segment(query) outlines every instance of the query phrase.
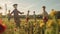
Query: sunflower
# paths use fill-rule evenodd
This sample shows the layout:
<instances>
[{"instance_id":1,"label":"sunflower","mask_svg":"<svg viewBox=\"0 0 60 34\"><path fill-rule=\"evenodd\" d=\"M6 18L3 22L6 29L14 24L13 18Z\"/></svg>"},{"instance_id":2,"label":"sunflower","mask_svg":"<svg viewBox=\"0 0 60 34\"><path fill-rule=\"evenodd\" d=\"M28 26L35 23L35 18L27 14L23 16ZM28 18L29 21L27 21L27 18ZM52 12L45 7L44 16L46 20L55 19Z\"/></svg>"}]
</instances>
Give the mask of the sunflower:
<instances>
[{"instance_id":1,"label":"sunflower","mask_svg":"<svg viewBox=\"0 0 60 34\"><path fill-rule=\"evenodd\" d=\"M55 16L56 12L57 11L51 11L50 14L51 16Z\"/></svg>"},{"instance_id":2,"label":"sunflower","mask_svg":"<svg viewBox=\"0 0 60 34\"><path fill-rule=\"evenodd\" d=\"M46 23L46 27L51 27L53 23L53 20L48 20L47 25Z\"/></svg>"},{"instance_id":3,"label":"sunflower","mask_svg":"<svg viewBox=\"0 0 60 34\"><path fill-rule=\"evenodd\" d=\"M41 24L40 22L40 26L41 28L45 25L43 21Z\"/></svg>"}]
</instances>

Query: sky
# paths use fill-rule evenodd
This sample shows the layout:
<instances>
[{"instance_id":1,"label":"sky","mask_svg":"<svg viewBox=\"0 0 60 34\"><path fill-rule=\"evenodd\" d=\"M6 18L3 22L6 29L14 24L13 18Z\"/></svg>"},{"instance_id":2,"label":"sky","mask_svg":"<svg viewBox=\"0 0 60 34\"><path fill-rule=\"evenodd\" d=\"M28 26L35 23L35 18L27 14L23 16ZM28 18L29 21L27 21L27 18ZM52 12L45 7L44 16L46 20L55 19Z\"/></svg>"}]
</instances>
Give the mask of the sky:
<instances>
[{"instance_id":1,"label":"sky","mask_svg":"<svg viewBox=\"0 0 60 34\"><path fill-rule=\"evenodd\" d=\"M24 12L24 15L26 15L28 10L30 10L30 14L33 15L33 11L35 11L36 14L40 14L44 11L42 11L42 6L46 6L46 10L49 14L52 8L53 9L54 9L58 11L60 10L60 0L0 0L0 7L2 7L2 9L0 9L0 13L3 13L4 16L7 12L8 14L8 10L12 10L10 11L12 12L14 8L13 7L12 5L14 4L18 4L18 9L20 12ZM7 4L7 11L5 10L6 8L5 9L5 4Z\"/></svg>"}]
</instances>

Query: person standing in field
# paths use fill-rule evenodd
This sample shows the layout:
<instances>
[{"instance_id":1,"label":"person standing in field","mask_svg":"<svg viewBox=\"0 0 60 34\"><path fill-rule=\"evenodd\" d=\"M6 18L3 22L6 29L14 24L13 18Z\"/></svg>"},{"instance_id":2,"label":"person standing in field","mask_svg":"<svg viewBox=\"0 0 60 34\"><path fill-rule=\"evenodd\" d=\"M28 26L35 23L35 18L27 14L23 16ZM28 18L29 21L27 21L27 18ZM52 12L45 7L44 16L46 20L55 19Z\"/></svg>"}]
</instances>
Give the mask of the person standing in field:
<instances>
[{"instance_id":1,"label":"person standing in field","mask_svg":"<svg viewBox=\"0 0 60 34\"><path fill-rule=\"evenodd\" d=\"M42 12L43 18L44 25L42 29L42 34L45 34L46 27L46 23L48 20L48 14L45 9L47 8L45 6L41 7L43 8L43 14Z\"/></svg>"},{"instance_id":2,"label":"person standing in field","mask_svg":"<svg viewBox=\"0 0 60 34\"><path fill-rule=\"evenodd\" d=\"M46 23L48 20L48 14L45 9L47 8L45 6L41 7L43 8L43 20L45 24L46 24Z\"/></svg>"},{"instance_id":3,"label":"person standing in field","mask_svg":"<svg viewBox=\"0 0 60 34\"><path fill-rule=\"evenodd\" d=\"M11 17L10 13L10 9L8 12L8 21L10 22Z\"/></svg>"},{"instance_id":4,"label":"person standing in field","mask_svg":"<svg viewBox=\"0 0 60 34\"><path fill-rule=\"evenodd\" d=\"M24 12L22 12L18 11L17 6L19 4L15 4L13 5L14 9L11 13L12 14L14 14L14 20L16 24L16 28L19 27L20 29L20 19L19 14L24 14Z\"/></svg>"},{"instance_id":5,"label":"person standing in field","mask_svg":"<svg viewBox=\"0 0 60 34\"><path fill-rule=\"evenodd\" d=\"M34 10L33 13L34 22L36 22L36 15Z\"/></svg>"},{"instance_id":6,"label":"person standing in field","mask_svg":"<svg viewBox=\"0 0 60 34\"><path fill-rule=\"evenodd\" d=\"M30 34L30 26L29 19L29 15L30 11L28 9L26 17L26 22L25 26L26 24L25 31L27 31L28 34Z\"/></svg>"},{"instance_id":7,"label":"person standing in field","mask_svg":"<svg viewBox=\"0 0 60 34\"><path fill-rule=\"evenodd\" d=\"M30 21L29 20L29 15L30 11L28 10L26 17L26 22Z\"/></svg>"}]
</instances>

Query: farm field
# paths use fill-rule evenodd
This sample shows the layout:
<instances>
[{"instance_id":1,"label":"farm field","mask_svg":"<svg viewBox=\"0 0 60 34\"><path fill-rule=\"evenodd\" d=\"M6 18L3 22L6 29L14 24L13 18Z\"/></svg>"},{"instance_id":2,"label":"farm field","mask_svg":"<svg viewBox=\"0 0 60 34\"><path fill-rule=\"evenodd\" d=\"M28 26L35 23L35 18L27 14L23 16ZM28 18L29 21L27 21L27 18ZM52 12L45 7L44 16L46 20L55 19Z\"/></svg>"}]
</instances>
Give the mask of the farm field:
<instances>
[{"instance_id":1,"label":"farm field","mask_svg":"<svg viewBox=\"0 0 60 34\"><path fill-rule=\"evenodd\" d=\"M28 34L28 32L31 34L42 34L41 31L42 26L43 28L42 24L43 26L43 20L41 19L39 20L38 18L35 24L34 19L30 19L28 23L27 24L25 19L21 19L21 26L20 24L21 28L19 29L20 28L16 29L15 26L16 26L14 22L14 19L12 19L11 18L10 23L7 18L3 18L3 22L7 27L6 31L2 34ZM51 21L54 21L49 19L46 26L48 27L52 27L51 24L52 23L54 23ZM60 25L60 19L57 19L58 23L56 24ZM30 29L30 31L27 30ZM48 28L47 30L49 30ZM31 27L30 28L30 26L31 26ZM33 28L33 29L32 30L32 28ZM57 30L58 30L58 29L57 28Z\"/></svg>"}]
</instances>

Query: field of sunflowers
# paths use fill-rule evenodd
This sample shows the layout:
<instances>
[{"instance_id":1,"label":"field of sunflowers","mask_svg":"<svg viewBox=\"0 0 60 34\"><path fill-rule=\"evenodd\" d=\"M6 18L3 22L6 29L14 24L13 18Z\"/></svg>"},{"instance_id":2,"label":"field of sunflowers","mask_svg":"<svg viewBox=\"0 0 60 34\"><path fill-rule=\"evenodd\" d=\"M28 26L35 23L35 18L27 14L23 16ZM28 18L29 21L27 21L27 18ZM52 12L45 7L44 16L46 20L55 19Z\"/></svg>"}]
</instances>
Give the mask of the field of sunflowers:
<instances>
[{"instance_id":1,"label":"field of sunflowers","mask_svg":"<svg viewBox=\"0 0 60 34\"><path fill-rule=\"evenodd\" d=\"M26 22L26 19L19 19L22 21L20 22L21 24L20 23L21 28L15 28L16 25L15 25L13 17L10 21L9 23L8 18L2 18L3 22L3 24L7 25L6 26L6 30L2 33L5 34L42 34L42 29L44 29L44 33L47 34L60 34L59 30L60 32L60 19L55 18L55 16L52 15L55 13L53 13L50 15L54 17L51 17L51 19L48 19L48 20L45 25L42 19L36 19L36 23L34 20L35 19L30 19L29 22Z\"/></svg>"},{"instance_id":2,"label":"field of sunflowers","mask_svg":"<svg viewBox=\"0 0 60 34\"><path fill-rule=\"evenodd\" d=\"M44 26L44 23L42 19L37 19L35 23L34 20L35 19L30 19L28 23L26 23L25 19L21 19L21 26L20 24L21 28L19 29L20 28L16 29L15 26L16 26L14 22L13 17L10 21L10 23L7 18L3 18L3 22L7 27L3 34L42 34L42 31L41 30ZM48 32L51 34L55 34L59 33L60 20L60 19L58 19L52 18L54 19L49 19L46 25L45 26L46 26L45 33L46 34L48 34ZM55 33L52 33L53 32Z\"/></svg>"}]
</instances>

